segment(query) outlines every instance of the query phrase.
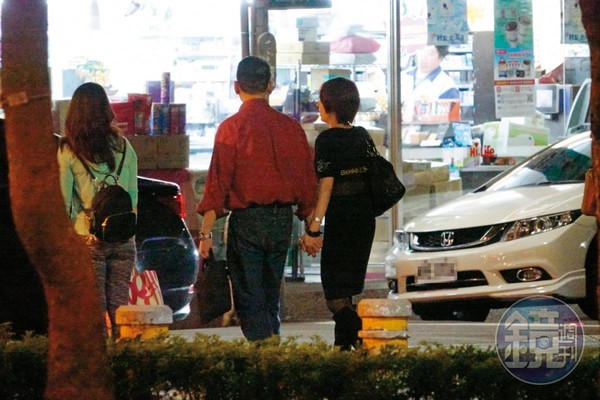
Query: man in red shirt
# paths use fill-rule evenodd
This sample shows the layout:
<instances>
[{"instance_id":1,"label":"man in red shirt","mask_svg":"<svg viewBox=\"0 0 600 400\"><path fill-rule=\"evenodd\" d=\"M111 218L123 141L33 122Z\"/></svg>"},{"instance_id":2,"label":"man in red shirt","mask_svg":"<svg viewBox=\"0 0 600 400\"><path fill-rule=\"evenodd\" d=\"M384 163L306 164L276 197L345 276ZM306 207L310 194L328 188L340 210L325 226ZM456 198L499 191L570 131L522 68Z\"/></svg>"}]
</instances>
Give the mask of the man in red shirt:
<instances>
[{"instance_id":1,"label":"man in red shirt","mask_svg":"<svg viewBox=\"0 0 600 400\"><path fill-rule=\"evenodd\" d=\"M293 206L297 206L295 213L300 220L304 220L311 215L316 201L316 179L312 157L305 133L299 123L269 106L268 99L273 87L270 68L267 62L257 57L250 56L243 59L238 66L234 89L242 101L239 111L221 123L217 132L203 198L197 208L203 219L200 235L200 254L206 259L212 246L211 232L214 221L230 212L227 235L227 262L233 287L235 308L245 337L249 340L264 339L280 333L280 286L292 234ZM310 243L313 253L320 249L321 241L319 237Z\"/></svg>"}]
</instances>

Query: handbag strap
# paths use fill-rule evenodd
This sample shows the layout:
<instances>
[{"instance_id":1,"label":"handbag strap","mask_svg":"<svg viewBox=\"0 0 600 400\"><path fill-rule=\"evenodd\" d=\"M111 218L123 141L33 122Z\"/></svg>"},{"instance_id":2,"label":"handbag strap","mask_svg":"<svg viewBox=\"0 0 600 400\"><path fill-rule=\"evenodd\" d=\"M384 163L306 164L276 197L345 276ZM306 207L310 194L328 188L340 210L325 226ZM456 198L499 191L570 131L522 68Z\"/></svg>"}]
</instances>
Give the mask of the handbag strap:
<instances>
[{"instance_id":1,"label":"handbag strap","mask_svg":"<svg viewBox=\"0 0 600 400\"><path fill-rule=\"evenodd\" d=\"M370 158L380 156L380 154L377 149L375 144L369 133L365 129L363 133L363 136L367 145L367 157Z\"/></svg>"}]
</instances>

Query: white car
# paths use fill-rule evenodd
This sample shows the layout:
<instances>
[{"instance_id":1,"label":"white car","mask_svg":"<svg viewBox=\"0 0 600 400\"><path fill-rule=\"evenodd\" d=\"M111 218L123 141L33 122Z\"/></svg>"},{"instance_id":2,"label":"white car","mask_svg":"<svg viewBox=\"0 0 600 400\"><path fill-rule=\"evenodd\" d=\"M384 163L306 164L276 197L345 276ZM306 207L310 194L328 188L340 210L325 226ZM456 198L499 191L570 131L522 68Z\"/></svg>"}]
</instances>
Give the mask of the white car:
<instances>
[{"instance_id":1,"label":"white car","mask_svg":"<svg viewBox=\"0 0 600 400\"><path fill-rule=\"evenodd\" d=\"M485 320L491 308L504 306L519 299L533 295L546 295L555 296L567 302L577 302L585 313L594 318L597 301L596 291L598 248L596 241L596 217L583 215L581 209L585 172L592 165L590 131L571 136L546 148L489 181L474 191L435 208L407 223L402 230L395 232L394 245L386 256L386 275L391 287L390 298L409 299L415 313L423 319Z\"/></svg>"}]
</instances>

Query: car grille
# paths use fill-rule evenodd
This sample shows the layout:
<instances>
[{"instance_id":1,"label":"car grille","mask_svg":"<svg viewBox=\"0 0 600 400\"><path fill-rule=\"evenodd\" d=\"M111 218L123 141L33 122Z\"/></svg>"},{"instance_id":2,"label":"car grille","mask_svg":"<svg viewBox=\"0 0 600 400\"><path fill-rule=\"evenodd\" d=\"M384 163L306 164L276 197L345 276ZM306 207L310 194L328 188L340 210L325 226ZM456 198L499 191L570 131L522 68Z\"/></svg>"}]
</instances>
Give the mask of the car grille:
<instances>
[{"instance_id":1,"label":"car grille","mask_svg":"<svg viewBox=\"0 0 600 400\"><path fill-rule=\"evenodd\" d=\"M497 242L500 238L504 230L506 225L494 225L490 226L473 227L463 229L426 232L416 232L410 233L410 248L414 251L437 251L454 250L464 248L475 247Z\"/></svg>"},{"instance_id":2,"label":"car grille","mask_svg":"<svg viewBox=\"0 0 600 400\"><path fill-rule=\"evenodd\" d=\"M415 282L415 276L408 276L406 282L407 292L411 292L446 289L453 289L489 285L485 277L481 271L457 271L457 280L437 283L417 284Z\"/></svg>"}]
</instances>

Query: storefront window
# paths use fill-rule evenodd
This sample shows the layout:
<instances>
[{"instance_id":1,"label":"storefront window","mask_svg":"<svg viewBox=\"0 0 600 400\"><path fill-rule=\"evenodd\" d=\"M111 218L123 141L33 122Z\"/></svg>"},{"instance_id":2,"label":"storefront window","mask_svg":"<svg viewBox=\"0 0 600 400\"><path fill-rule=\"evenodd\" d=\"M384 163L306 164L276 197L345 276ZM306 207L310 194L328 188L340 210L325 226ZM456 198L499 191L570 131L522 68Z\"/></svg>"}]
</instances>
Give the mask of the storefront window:
<instances>
[{"instance_id":1,"label":"storefront window","mask_svg":"<svg viewBox=\"0 0 600 400\"><path fill-rule=\"evenodd\" d=\"M241 59L239 0L223 0L209 5L205 2L190 0L154 0L134 1L112 0L93 0L81 2L67 2L60 0L49 0L49 53L53 96L55 100L70 98L75 88L84 81L94 81L104 85L113 102L124 100L131 93L148 93L151 86L156 87L165 72L169 72L172 83L172 102L186 104L187 123L186 132L190 138L190 168L205 169L208 165L216 128L224 118L237 110L239 102L232 88L236 64Z\"/></svg>"},{"instance_id":2,"label":"storefront window","mask_svg":"<svg viewBox=\"0 0 600 400\"><path fill-rule=\"evenodd\" d=\"M360 107L354 123L367 129L381 154L389 156L389 132L388 125L389 95L388 85L389 75L389 35L390 3L386 0L373 0L368 3L368 13L363 0L332 0L330 9L272 10L268 13L269 31L276 39L277 47L276 89L271 96L271 104L285 113L298 119L306 132L309 144L313 145L317 135L328 127L319 118L317 103L320 87L323 82L334 77L345 77L353 80L357 85L360 95ZM376 230L371 257L371 263L383 263L383 258L391 242L391 210L376 219ZM302 262L309 265L316 261L307 256Z\"/></svg>"},{"instance_id":3,"label":"storefront window","mask_svg":"<svg viewBox=\"0 0 600 400\"><path fill-rule=\"evenodd\" d=\"M162 156L164 134L131 134L130 140L136 149L140 170L149 176L176 181L186 188L190 175L194 192L187 203L190 208L188 224L191 230L199 228L192 205L202 196L204 176L209 165L216 130L224 119L238 110L241 103L233 88L237 64L242 57L246 32L242 32L241 6L248 3L251 40L258 40L259 32L254 31L252 1L226 0L211 3L194 0L90 0L79 2L48 0L49 24L49 61L56 120L63 124L68 102L75 89L83 82L94 81L104 86L112 101L116 103L128 101L131 94L151 94L154 102L162 102L161 81L169 84L169 102L186 106L185 139L189 137L189 152L169 147L173 161ZM386 0L372 0L366 13L363 0L330 0L331 7L315 8L274 9L267 11L267 29L276 39L276 87L270 98L271 105L298 119L304 128L310 144L326 125L319 121L316 102L320 83L335 76L345 76L357 82L361 96L361 107L356 122L370 130L382 154L388 154L388 69L390 2ZM385 251L391 237L391 227L388 215L379 218L376 241ZM251 48L250 54L261 55L258 48ZM322 5L329 2L306 2L310 5ZM264 6L265 2L257 2L256 7Z\"/></svg>"},{"instance_id":4,"label":"storefront window","mask_svg":"<svg viewBox=\"0 0 600 400\"><path fill-rule=\"evenodd\" d=\"M569 120L577 92L590 74L588 48L575 1L547 0L466 0L452 2L451 6L445 7L446 2L427 0L402 0L400 23L402 128L400 142L403 176L409 190L403 202L402 214L405 221L474 189L492 177L573 131L586 128ZM442 46L434 40L448 35L431 34L459 29L462 18L468 23L468 37L463 41L450 42ZM466 7L466 16L459 8L460 3ZM578 126L571 130L569 124Z\"/></svg>"},{"instance_id":5,"label":"storefront window","mask_svg":"<svg viewBox=\"0 0 600 400\"><path fill-rule=\"evenodd\" d=\"M186 132L190 139L189 168L199 170L208 168L215 132L220 122L239 108L240 101L232 89L236 66L242 55L240 0L224 0L208 5L204 2L191 0L146 0L142 1L98 0L75 2L49 0L49 51L53 100L69 99L77 86L86 81L94 81L103 85L114 102L125 101L130 93L150 93L159 83L165 72L170 74L172 102L186 104ZM357 80L364 96L359 123L380 127L383 139L386 121L387 24L389 17L389 1L381 0L371 2L369 14L363 12L364 3L356 0L333 0L331 8L311 9L273 10L269 12L269 29L275 36L280 54L277 61L277 87L271 98L272 105L306 122L313 122L316 117L315 93L320 82L336 72ZM325 59L305 59L303 63L290 62L290 49L302 40L326 42ZM329 44L348 37L345 49L329 57ZM65 21L65 15L75 16ZM361 43L352 42L357 36Z\"/></svg>"},{"instance_id":6,"label":"storefront window","mask_svg":"<svg viewBox=\"0 0 600 400\"><path fill-rule=\"evenodd\" d=\"M276 87L270 99L273 106L301 121L311 144L325 125L319 120L316 105L319 85L333 76L346 76L358 83L362 104L356 122L369 129L381 152L402 161L398 167L409 190L399 209L403 222L468 191L527 156L566 135L573 101L590 72L589 48L575 28L581 20L573 10L575 0L468 0L451 2L456 9L444 10L438 39L447 39L446 30L455 29L454 38L464 38L440 50L430 44L431 17L441 3L430 0L399 0L400 54L397 60L389 60L391 6L389 0L370 1L367 13L362 0L331 0L331 7L307 9L272 9L267 13L268 31L276 39ZM68 99L79 83L90 80L103 84L115 102L126 99L129 93L148 93L169 72L172 91L171 102L186 104L186 133L189 138L189 170L207 170L218 123L238 109L240 102L233 90L235 68L242 55L242 32L239 0L224 0L210 5L192 0L147 0L143 1L97 0L74 2L49 0L49 50L53 99ZM432 102L434 87L416 90L416 82L426 75L414 72L412 85L403 79L422 62L434 70L439 60L444 79ZM400 80L401 104L390 104L390 81ZM387 126L390 107L401 110L401 127ZM390 62L399 63L399 76L390 76ZM459 19L454 14L461 3L467 9ZM505 85L521 94L508 93ZM393 134L397 148L391 148ZM523 46L517 52L512 44ZM65 15L75 15L65 22Z\"/></svg>"}]
</instances>

